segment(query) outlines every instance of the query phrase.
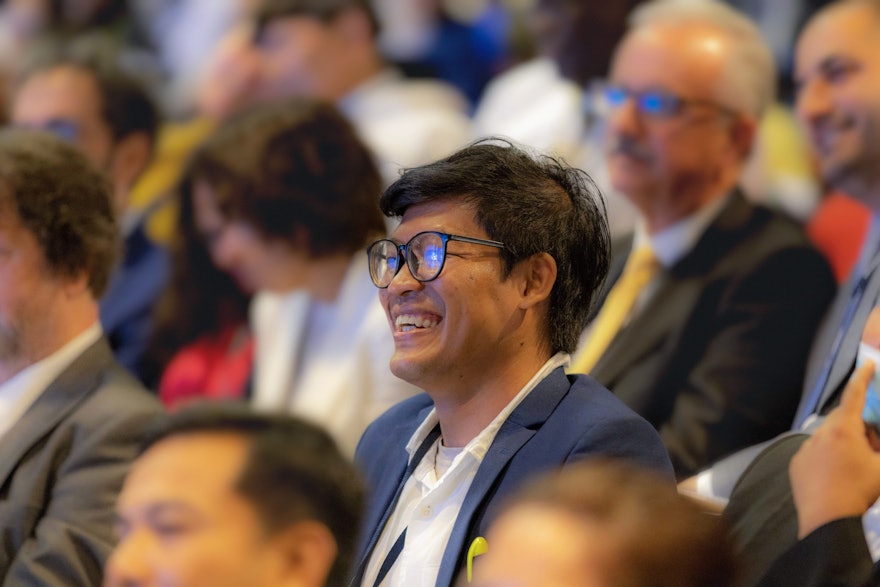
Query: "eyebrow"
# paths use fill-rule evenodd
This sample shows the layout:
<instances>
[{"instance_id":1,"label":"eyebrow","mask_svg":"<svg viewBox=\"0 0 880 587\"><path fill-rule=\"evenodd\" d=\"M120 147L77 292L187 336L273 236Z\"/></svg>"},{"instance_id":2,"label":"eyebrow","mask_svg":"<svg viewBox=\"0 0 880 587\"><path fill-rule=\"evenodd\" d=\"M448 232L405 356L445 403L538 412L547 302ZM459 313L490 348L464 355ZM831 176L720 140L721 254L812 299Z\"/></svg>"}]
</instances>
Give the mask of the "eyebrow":
<instances>
[{"instance_id":1,"label":"eyebrow","mask_svg":"<svg viewBox=\"0 0 880 587\"><path fill-rule=\"evenodd\" d=\"M813 70L823 76L827 76L833 69L843 66L849 67L852 69L860 69L864 66L861 61L853 57L847 55L837 54L832 54L824 57ZM802 72L798 72L796 67L793 78L796 88L802 86L810 76L811 71Z\"/></svg>"},{"instance_id":2,"label":"eyebrow","mask_svg":"<svg viewBox=\"0 0 880 587\"><path fill-rule=\"evenodd\" d=\"M160 516L166 513L182 513L191 515L198 514L197 510L187 503L176 501L160 501L151 503L145 507L136 509L141 512L148 518ZM123 524L127 523L123 513L118 510L115 514L115 522Z\"/></svg>"}]
</instances>

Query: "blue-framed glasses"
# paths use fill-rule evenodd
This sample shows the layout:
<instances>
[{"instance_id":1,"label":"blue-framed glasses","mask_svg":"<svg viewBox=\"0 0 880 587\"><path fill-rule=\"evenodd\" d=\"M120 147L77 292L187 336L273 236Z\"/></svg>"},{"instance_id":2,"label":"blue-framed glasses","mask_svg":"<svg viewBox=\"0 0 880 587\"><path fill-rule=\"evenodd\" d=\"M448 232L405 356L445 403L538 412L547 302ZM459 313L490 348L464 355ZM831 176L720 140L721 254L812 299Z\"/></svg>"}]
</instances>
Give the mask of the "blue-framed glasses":
<instances>
[{"instance_id":1,"label":"blue-framed glasses","mask_svg":"<svg viewBox=\"0 0 880 587\"><path fill-rule=\"evenodd\" d=\"M80 126L74 121L63 118L53 118L41 124L26 124L14 125L19 128L47 131L62 140L69 143L73 143L80 137L81 131Z\"/></svg>"},{"instance_id":2,"label":"blue-framed glasses","mask_svg":"<svg viewBox=\"0 0 880 587\"><path fill-rule=\"evenodd\" d=\"M501 248L505 248L504 244L500 242L443 233L434 231L428 231L415 234L406 244L400 244L388 239L377 240L367 248L370 276L377 288L387 288L405 263L414 279L421 282L426 282L436 279L440 274L445 264L447 244L450 240Z\"/></svg>"},{"instance_id":3,"label":"blue-framed glasses","mask_svg":"<svg viewBox=\"0 0 880 587\"><path fill-rule=\"evenodd\" d=\"M625 105L628 99L633 99L639 113L649 118L656 119L667 119L676 116L689 106L702 106L717 110L727 115L736 116L736 112L729 108L711 101L686 98L667 91L657 90L633 91L619 85L609 84L598 84L593 87L591 92L596 112L603 116L610 114Z\"/></svg>"}]
</instances>

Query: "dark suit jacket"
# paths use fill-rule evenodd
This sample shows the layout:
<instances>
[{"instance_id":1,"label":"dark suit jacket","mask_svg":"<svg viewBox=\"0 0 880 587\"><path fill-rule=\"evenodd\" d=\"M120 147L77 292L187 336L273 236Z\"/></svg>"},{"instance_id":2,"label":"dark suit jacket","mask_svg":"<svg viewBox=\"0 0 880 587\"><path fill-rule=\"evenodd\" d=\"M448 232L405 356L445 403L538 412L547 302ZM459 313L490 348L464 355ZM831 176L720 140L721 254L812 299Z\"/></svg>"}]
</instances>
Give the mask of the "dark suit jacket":
<instances>
[{"instance_id":1,"label":"dark suit jacket","mask_svg":"<svg viewBox=\"0 0 880 587\"><path fill-rule=\"evenodd\" d=\"M727 480L735 479L725 513L743 564L744 585L752 585L769 568L772 563L797 542L797 515L792 496L788 474L789 462L806 438L804 434L787 435L774 439L752 455L747 451L713 465L712 476L726 481L719 485L712 482L715 489L723 495ZM839 293L815 339L807 366L807 375L798 423L811 410L817 408L808 402L826 364L832 356L830 374L820 391L818 407L822 413L834 407L853 367L862 330L868 314L880 295L880 274L876 259L868 262L863 270L868 279L865 293L854 313L851 324L837 351L832 348L851 297L851 289L862 275L855 275ZM872 251L877 249L877 243L865 243Z\"/></svg>"},{"instance_id":2,"label":"dark suit jacket","mask_svg":"<svg viewBox=\"0 0 880 587\"><path fill-rule=\"evenodd\" d=\"M0 581L6 586L89 586L101 584L103 563L113 547L114 501L145 430L162 412L159 402L116 364L106 341L102 339L86 350L49 386L16 424L3 437L0 455Z\"/></svg>"},{"instance_id":3,"label":"dark suit jacket","mask_svg":"<svg viewBox=\"0 0 880 587\"><path fill-rule=\"evenodd\" d=\"M825 259L810 245L799 226L778 213L749 203L736 192L691 251L663 274L657 290L625 328L619 332L590 374L658 428L679 476L686 476L737 449L769 438L789 428L800 396L804 365L815 330L836 288L833 275ZM629 253L629 242L614 260L610 289Z\"/></svg>"},{"instance_id":4,"label":"dark suit jacket","mask_svg":"<svg viewBox=\"0 0 880 587\"><path fill-rule=\"evenodd\" d=\"M853 517L833 521L817 529L796 544L778 559L755 587L787 587L795 585L799 587L875 587L880 584L880 564L873 563L865 541L861 518Z\"/></svg>"},{"instance_id":5,"label":"dark suit jacket","mask_svg":"<svg viewBox=\"0 0 880 587\"><path fill-rule=\"evenodd\" d=\"M538 472L591 456L620 457L672 475L669 459L655 430L588 376L566 376L560 367L547 376L512 413L500 429L478 470L459 513L442 560L437 586L452 585L465 560L467 548L477 536L484 536L498 502ZM364 544L360 550L354 584L360 584L365 563L381 533L380 523L399 485L403 483L408 457L405 446L434 405L425 393L394 406L365 431L354 458L364 473L370 494L364 528Z\"/></svg>"},{"instance_id":6,"label":"dark suit jacket","mask_svg":"<svg viewBox=\"0 0 880 587\"><path fill-rule=\"evenodd\" d=\"M825 414L836 405L854 367L862 332L868 316L880 298L880 252L856 269L833 303L815 338L807 367L804 389L795 425L799 426L812 411ZM845 331L835 352L834 345L853 297L853 291L863 276L866 281L864 293L853 310L849 328ZM820 381L827 362L833 355L833 360L828 371L827 381ZM878 249L878 242L864 244L868 250L874 251ZM824 383L817 398L811 397L819 383ZM819 399L815 405L811 405L811 400Z\"/></svg>"},{"instance_id":7,"label":"dark suit jacket","mask_svg":"<svg viewBox=\"0 0 880 587\"><path fill-rule=\"evenodd\" d=\"M734 486L724 516L734 538L736 550L741 559L740 572L743 586L751 586L786 550L797 542L798 529L797 514L794 504L788 470L791 459L809 435L797 433L783 436L770 443L751 461Z\"/></svg>"},{"instance_id":8,"label":"dark suit jacket","mask_svg":"<svg viewBox=\"0 0 880 587\"><path fill-rule=\"evenodd\" d=\"M169 255L165 249L149 240L142 221L124 240L124 258L112 275L106 291L100 302L100 318L103 329L118 361L132 373L140 377L138 370L151 333L153 311L156 303L166 284L170 265Z\"/></svg>"}]
</instances>

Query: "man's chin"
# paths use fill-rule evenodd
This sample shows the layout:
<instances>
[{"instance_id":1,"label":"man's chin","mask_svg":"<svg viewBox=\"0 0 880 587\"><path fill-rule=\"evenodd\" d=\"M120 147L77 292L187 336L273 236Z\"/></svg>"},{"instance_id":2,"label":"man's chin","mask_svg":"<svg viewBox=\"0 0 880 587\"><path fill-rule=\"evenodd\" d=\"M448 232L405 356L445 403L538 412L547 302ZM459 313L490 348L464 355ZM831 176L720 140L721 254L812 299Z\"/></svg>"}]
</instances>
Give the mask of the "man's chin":
<instances>
[{"instance_id":1,"label":"man's chin","mask_svg":"<svg viewBox=\"0 0 880 587\"><path fill-rule=\"evenodd\" d=\"M410 357L399 357L393 356L390 362L390 370L393 375L402 380L417 386L421 386L420 382L423 380L425 371L423 363Z\"/></svg>"}]
</instances>

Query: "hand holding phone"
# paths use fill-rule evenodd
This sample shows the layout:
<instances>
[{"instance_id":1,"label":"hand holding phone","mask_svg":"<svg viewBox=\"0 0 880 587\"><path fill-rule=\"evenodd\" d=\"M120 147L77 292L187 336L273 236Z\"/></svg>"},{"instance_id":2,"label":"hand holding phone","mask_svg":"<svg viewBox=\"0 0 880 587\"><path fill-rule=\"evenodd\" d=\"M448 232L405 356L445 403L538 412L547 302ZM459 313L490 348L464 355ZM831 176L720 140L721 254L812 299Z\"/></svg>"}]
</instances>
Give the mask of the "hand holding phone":
<instances>
[{"instance_id":1,"label":"hand holding phone","mask_svg":"<svg viewBox=\"0 0 880 587\"><path fill-rule=\"evenodd\" d=\"M864 408L862 414L862 418L866 423L871 424L880 434L880 349L862 342L859 347L856 363L857 369L867 361L869 360L874 363L875 367L874 373L870 381Z\"/></svg>"}]
</instances>

